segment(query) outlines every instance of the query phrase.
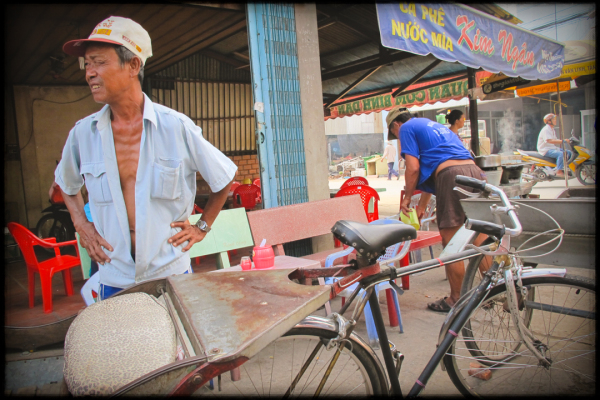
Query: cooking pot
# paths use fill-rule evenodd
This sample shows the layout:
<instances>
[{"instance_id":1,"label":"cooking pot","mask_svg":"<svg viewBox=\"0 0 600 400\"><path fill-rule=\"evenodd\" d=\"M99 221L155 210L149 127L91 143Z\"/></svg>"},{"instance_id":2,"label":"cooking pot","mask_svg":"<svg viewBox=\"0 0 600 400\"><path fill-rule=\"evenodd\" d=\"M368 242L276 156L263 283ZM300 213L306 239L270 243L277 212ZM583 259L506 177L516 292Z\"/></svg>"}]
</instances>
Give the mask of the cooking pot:
<instances>
[{"instance_id":1,"label":"cooking pot","mask_svg":"<svg viewBox=\"0 0 600 400\"><path fill-rule=\"evenodd\" d=\"M476 165L480 168L491 168L498 167L502 165L502 159L500 155L496 154L491 154L493 155L487 155L479 156L475 157L475 161Z\"/></svg>"}]
</instances>

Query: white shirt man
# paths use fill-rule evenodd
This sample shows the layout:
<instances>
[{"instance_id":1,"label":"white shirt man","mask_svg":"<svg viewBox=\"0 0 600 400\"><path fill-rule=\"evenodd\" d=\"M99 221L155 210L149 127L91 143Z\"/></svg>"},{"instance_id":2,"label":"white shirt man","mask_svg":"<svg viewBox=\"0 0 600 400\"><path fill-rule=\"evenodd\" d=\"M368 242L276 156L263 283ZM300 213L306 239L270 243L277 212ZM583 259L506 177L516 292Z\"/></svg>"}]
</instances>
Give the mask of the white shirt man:
<instances>
[{"instance_id":1,"label":"white shirt man","mask_svg":"<svg viewBox=\"0 0 600 400\"><path fill-rule=\"evenodd\" d=\"M393 169L394 163L396 159L396 150L394 146L388 141L382 157L381 162L386 160L388 165L388 180L392 180L391 179L392 174L397 177L398 181L400 176L398 172Z\"/></svg>"},{"instance_id":2,"label":"white shirt man","mask_svg":"<svg viewBox=\"0 0 600 400\"><path fill-rule=\"evenodd\" d=\"M552 114L546 114L543 119L546 124L539 133L537 147L539 153L547 157L556 158L556 176L564 176L564 159L563 150L559 147L562 143L562 141L556 137L555 127L556 125L556 115ZM571 158L571 152L567 150L567 159Z\"/></svg>"}]
</instances>

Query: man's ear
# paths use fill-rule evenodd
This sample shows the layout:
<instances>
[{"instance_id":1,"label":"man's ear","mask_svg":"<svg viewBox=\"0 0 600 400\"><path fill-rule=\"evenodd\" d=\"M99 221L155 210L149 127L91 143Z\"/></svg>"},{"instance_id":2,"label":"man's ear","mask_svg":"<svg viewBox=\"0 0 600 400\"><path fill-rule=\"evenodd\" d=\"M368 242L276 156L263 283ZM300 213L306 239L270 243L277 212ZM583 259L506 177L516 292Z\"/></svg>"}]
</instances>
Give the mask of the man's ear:
<instances>
[{"instance_id":1,"label":"man's ear","mask_svg":"<svg viewBox=\"0 0 600 400\"><path fill-rule=\"evenodd\" d=\"M137 57L133 57L130 61L130 73L132 77L137 77L140 71L141 67L141 60Z\"/></svg>"}]
</instances>

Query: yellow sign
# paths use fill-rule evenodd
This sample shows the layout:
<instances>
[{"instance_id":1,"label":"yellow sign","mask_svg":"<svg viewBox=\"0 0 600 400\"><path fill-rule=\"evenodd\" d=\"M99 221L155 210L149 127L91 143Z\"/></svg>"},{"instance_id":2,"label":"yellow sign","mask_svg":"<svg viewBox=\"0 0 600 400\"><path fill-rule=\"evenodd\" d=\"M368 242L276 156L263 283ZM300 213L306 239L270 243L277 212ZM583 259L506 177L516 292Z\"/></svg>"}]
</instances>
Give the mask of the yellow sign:
<instances>
[{"instance_id":1,"label":"yellow sign","mask_svg":"<svg viewBox=\"0 0 600 400\"><path fill-rule=\"evenodd\" d=\"M596 74L595 64L595 60L585 62L568 65L565 65L562 69L560 78L572 77L571 78L580 76L585 75Z\"/></svg>"},{"instance_id":2,"label":"yellow sign","mask_svg":"<svg viewBox=\"0 0 600 400\"><path fill-rule=\"evenodd\" d=\"M554 81L554 83L550 83L521 89L517 89L517 95L520 97L535 95L546 93L555 92L557 91L557 85ZM565 82L560 82L559 87L561 92L569 91L570 87L570 80Z\"/></svg>"}]
</instances>

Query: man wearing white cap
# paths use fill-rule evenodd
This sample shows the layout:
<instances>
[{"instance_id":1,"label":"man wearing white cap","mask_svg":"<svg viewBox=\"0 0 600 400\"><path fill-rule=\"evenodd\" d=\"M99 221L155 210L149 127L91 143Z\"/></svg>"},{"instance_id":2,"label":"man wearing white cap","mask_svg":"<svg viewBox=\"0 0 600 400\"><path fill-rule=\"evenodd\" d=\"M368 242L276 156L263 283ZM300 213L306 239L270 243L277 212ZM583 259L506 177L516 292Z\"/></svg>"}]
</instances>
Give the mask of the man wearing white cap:
<instances>
[{"instance_id":1,"label":"man wearing white cap","mask_svg":"<svg viewBox=\"0 0 600 400\"><path fill-rule=\"evenodd\" d=\"M112 16L99 23L88 38L69 41L62 48L67 54L80 57L94 101L105 105L100 111L77 122L69 134L55 176L82 242L93 261L99 262L100 294L101 299L142 281L191 272L189 249L205 237L225 202L237 168L234 163L203 138L201 130L185 115L153 102L142 92L143 71L147 59L152 56L151 40L146 30L131 19ZM200 173L209 185L212 192L198 225L189 225L188 218L192 211L196 192L196 172ZM84 183L88 191L93 224L87 220L80 190Z\"/></svg>"},{"instance_id":2,"label":"man wearing white cap","mask_svg":"<svg viewBox=\"0 0 600 400\"><path fill-rule=\"evenodd\" d=\"M560 177L564 177L564 161L563 150L559 147L563 142L557 138L555 130L556 122L556 115L551 113L544 116L543 120L545 125L541 130L538 137L537 151L544 156L558 159L557 160L556 165L556 175ZM567 150L567 159L571 158L571 152Z\"/></svg>"}]
</instances>

